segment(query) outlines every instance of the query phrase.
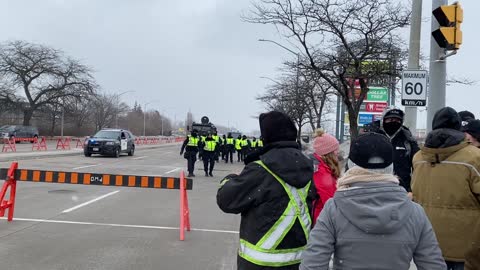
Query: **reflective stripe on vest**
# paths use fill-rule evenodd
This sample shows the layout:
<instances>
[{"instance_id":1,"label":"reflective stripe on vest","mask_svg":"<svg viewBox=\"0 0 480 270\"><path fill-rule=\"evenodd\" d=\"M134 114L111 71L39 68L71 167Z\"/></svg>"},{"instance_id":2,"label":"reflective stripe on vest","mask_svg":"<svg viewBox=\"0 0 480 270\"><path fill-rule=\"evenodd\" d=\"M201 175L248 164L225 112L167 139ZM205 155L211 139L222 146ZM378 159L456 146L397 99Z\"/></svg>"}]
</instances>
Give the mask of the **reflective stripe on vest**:
<instances>
[{"instance_id":1,"label":"reflective stripe on vest","mask_svg":"<svg viewBox=\"0 0 480 270\"><path fill-rule=\"evenodd\" d=\"M218 135L212 135L212 137L214 140L214 141L218 143L220 138Z\"/></svg>"},{"instance_id":2,"label":"reflective stripe on vest","mask_svg":"<svg viewBox=\"0 0 480 270\"><path fill-rule=\"evenodd\" d=\"M241 142L241 146L243 147L248 146L248 140L247 139L243 139Z\"/></svg>"},{"instance_id":3,"label":"reflective stripe on vest","mask_svg":"<svg viewBox=\"0 0 480 270\"><path fill-rule=\"evenodd\" d=\"M235 144L234 143L234 139L232 138L227 138L226 140L226 144L231 145Z\"/></svg>"},{"instance_id":4,"label":"reflective stripe on vest","mask_svg":"<svg viewBox=\"0 0 480 270\"><path fill-rule=\"evenodd\" d=\"M205 141L205 143L204 150L207 151L211 151L209 152L215 151L216 146L216 142L214 141Z\"/></svg>"},{"instance_id":5,"label":"reflective stripe on vest","mask_svg":"<svg viewBox=\"0 0 480 270\"><path fill-rule=\"evenodd\" d=\"M305 246L297 248L281 250L277 248L294 225L298 218L305 235L306 240L310 232L311 220L308 210L306 200L311 181L304 188L300 189L291 186L275 174L261 161L256 161L256 163L263 167L267 171L280 183L290 198L290 202L282 215L264 236L255 245L243 239L240 240L239 256L255 264L265 266L285 266L299 263L301 259L301 254Z\"/></svg>"},{"instance_id":6,"label":"reflective stripe on vest","mask_svg":"<svg viewBox=\"0 0 480 270\"><path fill-rule=\"evenodd\" d=\"M196 146L194 147L198 146L199 139L191 136L189 136L189 140L187 146Z\"/></svg>"}]
</instances>

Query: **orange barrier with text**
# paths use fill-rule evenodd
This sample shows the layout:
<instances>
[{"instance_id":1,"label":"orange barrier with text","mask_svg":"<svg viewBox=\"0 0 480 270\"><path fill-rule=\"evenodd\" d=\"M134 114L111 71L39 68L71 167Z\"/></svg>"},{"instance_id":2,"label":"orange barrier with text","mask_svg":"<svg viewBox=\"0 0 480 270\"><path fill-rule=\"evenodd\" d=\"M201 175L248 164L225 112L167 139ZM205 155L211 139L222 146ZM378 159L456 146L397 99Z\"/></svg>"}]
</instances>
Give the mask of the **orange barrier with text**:
<instances>
[{"instance_id":1,"label":"orange barrier with text","mask_svg":"<svg viewBox=\"0 0 480 270\"><path fill-rule=\"evenodd\" d=\"M179 178L169 177L147 176L123 175L102 174L94 173L85 173L53 171L18 169L18 163L14 162L9 169L0 168L0 180L5 180L0 193L0 217L2 217L8 209L8 221L12 221L14 211L15 203L16 185L17 181L23 181L49 183L57 183L89 185L133 187L142 188L171 189L175 189L180 191L180 240L184 241L184 230L190 231L190 223L188 201L187 190L193 190L193 183L192 179L185 178L184 172L182 171ZM8 200L6 199L9 188L10 194Z\"/></svg>"}]
</instances>

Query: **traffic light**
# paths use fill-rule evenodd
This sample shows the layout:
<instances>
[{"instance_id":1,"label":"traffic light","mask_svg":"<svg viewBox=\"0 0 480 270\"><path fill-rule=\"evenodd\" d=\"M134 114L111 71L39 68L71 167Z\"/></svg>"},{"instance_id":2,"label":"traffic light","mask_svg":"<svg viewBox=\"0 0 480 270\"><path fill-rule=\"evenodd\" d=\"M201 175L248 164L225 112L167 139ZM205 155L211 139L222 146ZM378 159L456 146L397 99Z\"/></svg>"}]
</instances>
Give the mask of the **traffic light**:
<instances>
[{"instance_id":1,"label":"traffic light","mask_svg":"<svg viewBox=\"0 0 480 270\"><path fill-rule=\"evenodd\" d=\"M463 10L458 2L451 5L445 5L441 6L433 11L433 15L437 20L440 26L440 28L432 32L434 38L440 47L449 50L458 50L462 42L462 32L460 26L463 21Z\"/></svg>"}]
</instances>

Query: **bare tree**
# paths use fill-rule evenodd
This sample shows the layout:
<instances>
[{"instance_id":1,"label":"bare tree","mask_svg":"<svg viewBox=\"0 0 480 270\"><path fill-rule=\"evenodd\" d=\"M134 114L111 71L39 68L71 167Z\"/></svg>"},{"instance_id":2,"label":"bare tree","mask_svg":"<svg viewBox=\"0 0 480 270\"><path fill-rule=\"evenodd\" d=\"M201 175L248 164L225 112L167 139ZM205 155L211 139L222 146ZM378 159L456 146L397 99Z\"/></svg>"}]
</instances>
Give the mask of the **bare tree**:
<instances>
[{"instance_id":1,"label":"bare tree","mask_svg":"<svg viewBox=\"0 0 480 270\"><path fill-rule=\"evenodd\" d=\"M3 44L0 48L0 74L3 85L0 89L2 98L11 103L26 99L22 104L24 115L23 125L29 125L34 112L44 106L58 103L62 99L69 97L75 97L80 98L93 94L95 89L95 83L91 73L90 69L76 60L65 56L61 51L42 45L28 43L23 41L16 41Z\"/></svg>"},{"instance_id":2,"label":"bare tree","mask_svg":"<svg viewBox=\"0 0 480 270\"><path fill-rule=\"evenodd\" d=\"M95 130L100 130L106 127L112 127L114 123L115 117L117 110L117 101L115 95L101 94L96 96L96 97L90 104L93 117L93 121L95 125Z\"/></svg>"},{"instance_id":3,"label":"bare tree","mask_svg":"<svg viewBox=\"0 0 480 270\"><path fill-rule=\"evenodd\" d=\"M360 107L368 92L368 83L386 75L394 76L397 70L397 61L390 61L393 57L399 58L398 44L403 44L397 30L408 25L410 14L408 8L398 1L389 0L258 0L253 5L253 11L243 18L248 22L274 25L287 41L296 47L296 51L308 60L310 66L327 83L335 90L342 99L348 111L350 122L352 139L358 135L358 126L357 119ZM350 82L358 80L362 91L356 95Z\"/></svg>"}]
</instances>

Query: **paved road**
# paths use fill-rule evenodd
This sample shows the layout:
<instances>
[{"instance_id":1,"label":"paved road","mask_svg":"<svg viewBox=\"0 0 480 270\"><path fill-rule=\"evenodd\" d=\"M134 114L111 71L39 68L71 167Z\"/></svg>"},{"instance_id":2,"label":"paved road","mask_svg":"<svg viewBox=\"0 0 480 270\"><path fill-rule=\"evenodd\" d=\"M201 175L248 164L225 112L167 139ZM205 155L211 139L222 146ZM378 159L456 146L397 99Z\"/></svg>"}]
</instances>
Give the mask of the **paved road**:
<instances>
[{"instance_id":1,"label":"paved road","mask_svg":"<svg viewBox=\"0 0 480 270\"><path fill-rule=\"evenodd\" d=\"M238 239L239 216L223 214L216 205L215 196L219 181L228 173L241 170L242 166L238 164L219 164L214 172L215 178L204 178L200 170L194 180L194 190L189 192L192 226L195 230L186 234L186 242L179 241L179 211L179 193L175 190L163 190L36 183L18 183L16 209L14 222L8 223L4 220L0 220L0 269L36 270L67 269L210 269L235 269L236 250ZM119 159L103 157L86 158L81 155L19 161L21 168L88 172L149 175L176 176L185 165L184 159L180 157L178 144L154 149L137 150L135 157L123 156ZM76 206L95 199L104 195L108 196L85 206L72 210ZM0 162L0 167L8 167L9 162Z\"/></svg>"},{"instance_id":2,"label":"paved road","mask_svg":"<svg viewBox=\"0 0 480 270\"><path fill-rule=\"evenodd\" d=\"M22 182L18 183L16 208L14 221L9 223L0 219L0 269L19 270L50 270L54 269L71 270L97 269L106 270L148 269L185 270L227 270L236 269L236 254L240 216L223 214L217 207L215 197L219 181L226 175L232 172L239 172L243 166L237 163L231 164L218 163L214 172L215 178L203 177L202 169L198 161L193 190L188 193L191 213L192 232L187 233L185 242L179 241L179 194L177 190L163 190ZM165 145L154 149L138 149L134 157L122 156L118 159L106 157L97 157L87 158L82 155L45 157L19 161L20 168L84 172L167 176L177 176L185 166L185 161L179 154L179 145ZM0 160L0 167L8 167L10 162Z\"/></svg>"}]
</instances>

